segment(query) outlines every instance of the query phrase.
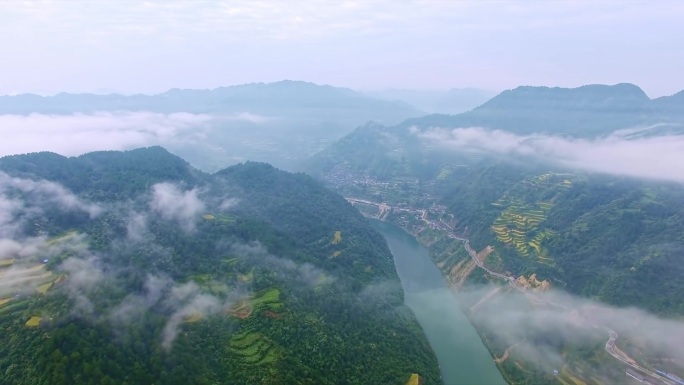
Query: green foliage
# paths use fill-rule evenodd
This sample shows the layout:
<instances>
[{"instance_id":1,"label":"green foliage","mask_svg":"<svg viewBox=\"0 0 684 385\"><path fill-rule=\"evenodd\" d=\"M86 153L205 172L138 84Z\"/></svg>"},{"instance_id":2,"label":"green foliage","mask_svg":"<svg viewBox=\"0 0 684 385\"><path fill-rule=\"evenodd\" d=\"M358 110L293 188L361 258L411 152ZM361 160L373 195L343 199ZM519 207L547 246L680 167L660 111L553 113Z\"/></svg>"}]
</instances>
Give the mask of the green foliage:
<instances>
[{"instance_id":1,"label":"green foliage","mask_svg":"<svg viewBox=\"0 0 684 385\"><path fill-rule=\"evenodd\" d=\"M434 261L444 274L465 271L469 259L460 242L447 237L443 230L432 228L420 217L421 211L438 205L445 207L441 212L429 212L429 219L441 219L479 251L490 245L495 249L484 261L490 269L518 276L536 273L539 280L550 280L551 286L614 305L639 307L658 314L679 317L684 315L684 267L680 262L684 246L684 187L677 184L585 173L535 161L536 157L490 154L462 143L455 149L422 138L437 130L473 127L510 132L518 135L549 134L585 139L605 136L616 130L657 124L658 128L634 134L646 135L682 133L681 94L651 101L636 85L621 84L613 86L589 86L572 89L521 87L503 93L472 111L454 116L434 115L410 120L393 127L370 124L359 128L333 145L310 158L305 169L346 196L386 203L398 209L383 218L403 227L429 248ZM531 365L518 366L514 359L498 365L509 382L522 384L549 383L557 379ZM600 355L602 335L596 347L583 352L576 346L557 346L571 360L605 364L610 359ZM507 347L487 336L487 331L480 330L487 347L501 354ZM483 283L492 278L475 269L467 282ZM379 215L376 206L357 206L369 216ZM572 382L571 373L582 372L571 366L563 378ZM587 375L582 377L588 383L601 383ZM618 369L616 378L625 377Z\"/></svg>"},{"instance_id":2,"label":"green foliage","mask_svg":"<svg viewBox=\"0 0 684 385\"><path fill-rule=\"evenodd\" d=\"M0 329L4 333L0 351L0 369L3 384L205 384L228 383L251 384L400 384L415 371L429 384L440 383L437 361L413 315L403 306L403 293L397 289L379 297L364 294L369 286L398 280L385 242L346 201L303 174L291 175L264 164L246 163L209 176L191 168L159 147L119 153L95 153L72 159L45 153L0 159L0 170L12 175L48 179L65 185L82 199L99 204L106 210L96 218L47 212L39 230L56 236L70 230L87 234L88 247L106 269L106 279L87 295L90 312L83 312L69 288L69 278L51 288L44 296L33 295L9 302L0 308ZM231 308L180 324L179 334L168 351L161 344L171 311L163 301L147 306L133 322L117 322L113 311L134 296L145 296L145 281L149 275L168 277L177 285L194 281L203 295L252 306L252 313L233 314ZM198 214L191 231L149 210L150 189L155 183L171 181L184 190L197 188L207 210ZM131 211L146 216L146 230L134 241L126 238ZM43 317L40 327L28 328L24 323L34 314ZM330 241L335 231L343 233L343 241L333 246ZM32 222L24 229L29 235L38 230ZM237 202L226 210L226 198ZM328 258L336 250L343 251L337 258ZM214 219L201 218L211 212Z\"/></svg>"}]
</instances>

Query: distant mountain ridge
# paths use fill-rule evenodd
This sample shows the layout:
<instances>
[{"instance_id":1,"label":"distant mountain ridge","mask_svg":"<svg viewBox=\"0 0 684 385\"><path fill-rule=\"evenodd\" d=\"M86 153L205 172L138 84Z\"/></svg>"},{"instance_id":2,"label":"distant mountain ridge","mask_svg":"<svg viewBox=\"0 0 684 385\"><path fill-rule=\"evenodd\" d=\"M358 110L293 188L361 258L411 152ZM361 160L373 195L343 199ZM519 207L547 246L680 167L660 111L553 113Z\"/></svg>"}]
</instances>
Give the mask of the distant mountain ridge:
<instances>
[{"instance_id":1,"label":"distant mountain ridge","mask_svg":"<svg viewBox=\"0 0 684 385\"><path fill-rule=\"evenodd\" d=\"M578 88L540 87L522 86L501 93L475 109L458 115L433 115L408 120L399 126L436 127L450 128L465 127L481 127L508 131L518 134L546 133L567 135L578 137L594 137L604 135L615 130L659 123L670 123L681 124L683 115L675 111L682 109L684 96L682 92L671 96L651 99L636 85L625 83L613 85L586 85Z\"/></svg>"},{"instance_id":2,"label":"distant mountain ridge","mask_svg":"<svg viewBox=\"0 0 684 385\"><path fill-rule=\"evenodd\" d=\"M63 124L55 124L55 131L50 124L64 116L72 118L69 125L77 124L87 131L110 130L118 136L141 136L138 131L156 127L159 119L165 120L162 125L171 127L172 134L145 133L141 142L136 142L134 147L160 145L168 148L202 170L212 172L246 160L268 162L282 168L293 169L306 158L365 122L376 121L385 124L397 124L411 117L423 116L424 112L402 102L374 99L349 89L305 82L288 80L272 83L254 83L206 90L174 89L155 95L125 95L62 94L46 97L35 95L0 96L0 114L27 115L22 121L27 130L49 129L59 136L62 129L68 136ZM203 114L186 121L184 116L150 116L149 113L169 114L180 113ZM112 141L111 148L105 143L90 149L126 150ZM127 126L121 129L119 122L132 119L144 127ZM88 115L102 113L100 125L93 123ZM51 115L33 125L32 114ZM60 150L49 146L33 150ZM10 118L8 124L16 124L17 120ZM180 124L183 130L173 128ZM4 127L13 130L19 128Z\"/></svg>"},{"instance_id":3,"label":"distant mountain ridge","mask_svg":"<svg viewBox=\"0 0 684 385\"><path fill-rule=\"evenodd\" d=\"M626 138L684 133L684 102L684 91L668 97L651 99L638 87L632 84L611 85L589 85L572 89L524 86L503 92L474 110L456 115L435 114L407 120L397 125L366 124L307 160L303 168L314 175L325 175L342 165L358 171L364 170L374 177L387 178L409 172L419 174L438 171L445 155L450 158L455 154L448 155L437 146L424 146L416 135L435 129L480 128L503 131L521 136L540 134L589 139L608 136L622 130L630 130L619 134Z\"/></svg>"},{"instance_id":4,"label":"distant mountain ridge","mask_svg":"<svg viewBox=\"0 0 684 385\"><path fill-rule=\"evenodd\" d=\"M83 93L62 93L52 96L42 96L31 94L8 95L0 96L0 113L11 114L84 112L118 110L140 110L160 112L173 112L177 111L201 113L222 112L256 108L261 112L305 107L368 108L370 103L373 110L386 112L395 109L406 109L415 114L421 112L405 103L381 100L368 97L350 89L301 81L284 80L272 83L253 83L208 89L181 89L175 88L159 94L150 95L138 94L129 96L117 94L102 95ZM264 108L264 103L277 103L277 106Z\"/></svg>"}]
</instances>

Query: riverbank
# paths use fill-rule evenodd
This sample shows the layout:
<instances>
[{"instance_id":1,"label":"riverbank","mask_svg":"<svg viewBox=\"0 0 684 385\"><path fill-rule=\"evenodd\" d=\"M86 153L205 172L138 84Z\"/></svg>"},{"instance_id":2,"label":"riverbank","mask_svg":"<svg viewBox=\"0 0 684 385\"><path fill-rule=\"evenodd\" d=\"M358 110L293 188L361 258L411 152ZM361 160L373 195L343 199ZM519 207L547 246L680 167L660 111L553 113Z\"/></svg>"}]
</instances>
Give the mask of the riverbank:
<instances>
[{"instance_id":1,"label":"riverbank","mask_svg":"<svg viewBox=\"0 0 684 385\"><path fill-rule=\"evenodd\" d=\"M502 385L506 384L492 357L490 350L484 345L480 335L465 315L458 301L449 288L441 273L430 257L429 250L412 236L396 225L378 220L371 220L371 225L383 235L393 255L396 269L405 292L405 304L413 310L431 345L439 361L444 384L465 384Z\"/></svg>"}]
</instances>

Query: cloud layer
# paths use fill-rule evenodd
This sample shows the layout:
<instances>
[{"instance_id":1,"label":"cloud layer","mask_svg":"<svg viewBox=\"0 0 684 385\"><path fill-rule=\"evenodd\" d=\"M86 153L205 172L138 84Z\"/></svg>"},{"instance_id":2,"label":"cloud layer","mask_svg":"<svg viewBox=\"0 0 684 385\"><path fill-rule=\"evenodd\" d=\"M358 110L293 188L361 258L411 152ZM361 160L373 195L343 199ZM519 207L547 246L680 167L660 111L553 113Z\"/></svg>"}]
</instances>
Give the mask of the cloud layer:
<instances>
[{"instance_id":1,"label":"cloud layer","mask_svg":"<svg viewBox=\"0 0 684 385\"><path fill-rule=\"evenodd\" d=\"M425 131L411 130L419 137L457 151L469 151L527 157L537 160L550 162L567 167L595 172L684 183L684 136L671 135L633 138L629 139L625 132L617 132L606 137L597 139L577 139L545 135L533 135L523 136L499 130L489 130L477 127L444 129L435 128Z\"/></svg>"},{"instance_id":2,"label":"cloud layer","mask_svg":"<svg viewBox=\"0 0 684 385\"><path fill-rule=\"evenodd\" d=\"M517 292L503 290L484 302L472 308L471 316L476 322L508 347L515 345L513 353L548 373L553 368L560 368L566 360L558 346L576 345L595 346L597 337L601 347L609 338L608 330L615 330L618 334L618 345L625 347L626 340L648 353L648 357L667 357L675 362L684 363L684 322L672 319L664 319L635 308L618 308L555 290L535 295L533 301ZM459 295L462 302L470 304L478 303L496 288L490 286L469 286ZM605 368L594 368L601 373ZM619 381L625 381L622 373Z\"/></svg>"},{"instance_id":3,"label":"cloud layer","mask_svg":"<svg viewBox=\"0 0 684 385\"><path fill-rule=\"evenodd\" d=\"M73 156L97 150L123 150L152 145L172 145L184 140L201 137L206 124L213 118L207 115L180 112L168 114L145 112L118 111L120 112L99 112L90 114L54 115L37 114L23 115L0 115L0 135L4 138L0 144L0 156L43 151L51 151L67 156ZM244 118L256 119L252 115Z\"/></svg>"}]
</instances>

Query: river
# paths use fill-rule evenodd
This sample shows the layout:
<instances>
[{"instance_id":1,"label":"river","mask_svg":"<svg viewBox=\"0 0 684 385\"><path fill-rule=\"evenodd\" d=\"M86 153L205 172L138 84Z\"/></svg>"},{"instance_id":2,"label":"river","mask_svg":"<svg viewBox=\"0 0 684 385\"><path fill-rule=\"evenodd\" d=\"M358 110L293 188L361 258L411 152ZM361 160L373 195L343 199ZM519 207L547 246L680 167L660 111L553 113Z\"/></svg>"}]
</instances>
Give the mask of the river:
<instances>
[{"instance_id":1,"label":"river","mask_svg":"<svg viewBox=\"0 0 684 385\"><path fill-rule=\"evenodd\" d=\"M395 266L405 293L405 303L412 309L425 333L438 360L444 384L449 385L465 384L470 385L506 385L489 352L483 344L478 334L460 309L457 300L448 289L445 281L440 272L429 257L428 250L417 242L413 237L394 225L371 219L372 226L383 235L393 255Z\"/></svg>"}]
</instances>

